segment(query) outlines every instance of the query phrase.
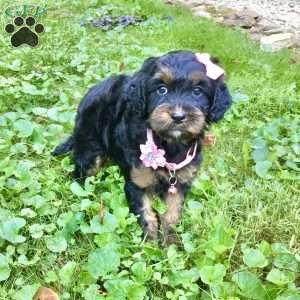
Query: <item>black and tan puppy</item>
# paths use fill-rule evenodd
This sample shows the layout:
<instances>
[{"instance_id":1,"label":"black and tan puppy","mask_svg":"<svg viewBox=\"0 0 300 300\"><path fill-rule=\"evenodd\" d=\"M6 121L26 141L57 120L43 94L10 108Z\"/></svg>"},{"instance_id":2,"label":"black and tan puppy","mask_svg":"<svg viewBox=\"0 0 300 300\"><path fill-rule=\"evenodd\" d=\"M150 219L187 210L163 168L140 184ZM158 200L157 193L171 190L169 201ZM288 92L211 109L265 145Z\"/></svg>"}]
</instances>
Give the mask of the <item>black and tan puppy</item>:
<instances>
[{"instance_id":1,"label":"black and tan puppy","mask_svg":"<svg viewBox=\"0 0 300 300\"><path fill-rule=\"evenodd\" d=\"M68 152L73 151L75 166L75 178L82 178L93 175L102 164L104 159L108 157L119 166L125 178L125 191L130 209L138 218L139 222L148 238L157 240L160 224L164 243L172 242L171 227L179 222L184 196L191 184L201 160L201 145L204 135L204 131L210 123L219 121L231 104L231 98L222 76L216 79L208 77L208 65L200 62L194 53L187 51L174 51L162 56L147 59L140 70L131 76L123 75L113 76L91 88L81 102L78 108L74 131L70 137L53 151L53 156ZM147 133L151 132L155 150L160 149L158 155L160 160L158 165L149 165L141 155L141 150L147 139ZM158 216L151 207L151 200L154 195L158 196L165 201L168 210L162 215ZM149 160L153 159L153 153L144 153L144 157L148 155ZM174 165L179 166L176 170L169 167Z\"/></svg>"}]
</instances>

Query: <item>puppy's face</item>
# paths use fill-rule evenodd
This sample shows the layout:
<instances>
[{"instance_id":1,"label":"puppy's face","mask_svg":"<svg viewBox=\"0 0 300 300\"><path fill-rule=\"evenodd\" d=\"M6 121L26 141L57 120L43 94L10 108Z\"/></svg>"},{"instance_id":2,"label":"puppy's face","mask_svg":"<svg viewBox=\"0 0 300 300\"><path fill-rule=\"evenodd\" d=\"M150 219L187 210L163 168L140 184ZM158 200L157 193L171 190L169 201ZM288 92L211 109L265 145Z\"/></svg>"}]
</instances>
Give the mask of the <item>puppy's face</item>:
<instances>
[{"instance_id":1,"label":"puppy's face","mask_svg":"<svg viewBox=\"0 0 300 300\"><path fill-rule=\"evenodd\" d=\"M187 143L196 138L201 134L205 127L206 123L217 122L222 119L225 113L231 105L231 97L226 85L221 77L218 79L214 80L206 76L206 66L199 62L195 54L188 51L175 51L157 58L150 58L145 61L140 71L134 74L126 87L128 100L127 113L130 117L137 117L146 121L148 126L152 128L158 136L172 143Z\"/></svg>"},{"instance_id":2,"label":"puppy's face","mask_svg":"<svg viewBox=\"0 0 300 300\"><path fill-rule=\"evenodd\" d=\"M205 66L200 63L192 53L186 52L178 52L180 53L168 54L158 59L155 63L156 66L150 79L147 83L146 94L146 106L149 125L155 131L157 135L170 142L187 142L197 137L204 129L206 125L206 121L214 94L211 81L205 74Z\"/></svg>"}]
</instances>

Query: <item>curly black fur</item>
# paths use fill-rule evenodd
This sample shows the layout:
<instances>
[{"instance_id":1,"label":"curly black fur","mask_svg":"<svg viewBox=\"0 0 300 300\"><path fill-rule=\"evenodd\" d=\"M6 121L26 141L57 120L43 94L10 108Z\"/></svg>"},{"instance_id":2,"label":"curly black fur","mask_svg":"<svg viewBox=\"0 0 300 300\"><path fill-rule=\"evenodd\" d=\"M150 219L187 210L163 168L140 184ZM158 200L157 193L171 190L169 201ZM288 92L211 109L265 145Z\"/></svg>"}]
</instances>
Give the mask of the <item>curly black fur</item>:
<instances>
[{"instance_id":1,"label":"curly black fur","mask_svg":"<svg viewBox=\"0 0 300 300\"><path fill-rule=\"evenodd\" d=\"M160 57L155 57L147 59L140 70L131 76L123 75L113 76L91 88L81 102L78 108L73 134L53 151L52 155L58 155L72 150L75 164L75 178L84 178L91 174L91 170L99 167L104 158L108 157L119 166L125 178L125 191L131 211L138 216L140 222L146 234L151 238L157 238L158 223L154 220L156 216L149 205L149 200L154 193L166 200L169 211L160 219L164 234L169 235L170 225L177 223L179 214L181 207L180 200L189 188L194 175L187 172L193 167L197 167L201 160L201 142L206 128L210 123L219 121L231 104L231 97L223 79L213 80L207 77L205 66L198 61L193 53L188 51L174 51ZM169 173L161 167L155 171L142 165L140 159L140 144L145 144L147 127L152 128L155 135L155 143L166 151L166 157L169 162L179 162L183 160L189 148L197 141L199 146L196 156L190 165L179 171L177 184L179 200L169 201L168 186ZM181 115L180 120L173 114ZM176 201L176 208L172 207Z\"/></svg>"}]
</instances>

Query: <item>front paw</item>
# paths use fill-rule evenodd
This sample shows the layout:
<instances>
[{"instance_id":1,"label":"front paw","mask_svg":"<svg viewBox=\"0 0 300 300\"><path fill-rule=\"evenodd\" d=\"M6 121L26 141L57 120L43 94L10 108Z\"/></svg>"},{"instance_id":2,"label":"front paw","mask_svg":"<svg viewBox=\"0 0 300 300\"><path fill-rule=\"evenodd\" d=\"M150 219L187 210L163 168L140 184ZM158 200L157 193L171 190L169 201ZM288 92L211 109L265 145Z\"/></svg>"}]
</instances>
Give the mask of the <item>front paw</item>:
<instances>
[{"instance_id":1,"label":"front paw","mask_svg":"<svg viewBox=\"0 0 300 300\"><path fill-rule=\"evenodd\" d=\"M180 239L178 235L172 226L163 226L162 235L162 246L166 247L173 244L178 245L182 244L181 243Z\"/></svg>"},{"instance_id":2,"label":"front paw","mask_svg":"<svg viewBox=\"0 0 300 300\"><path fill-rule=\"evenodd\" d=\"M158 226L157 222L153 220L153 222L149 222L145 225L143 227L143 232L144 238L148 241L157 241L158 239Z\"/></svg>"}]
</instances>

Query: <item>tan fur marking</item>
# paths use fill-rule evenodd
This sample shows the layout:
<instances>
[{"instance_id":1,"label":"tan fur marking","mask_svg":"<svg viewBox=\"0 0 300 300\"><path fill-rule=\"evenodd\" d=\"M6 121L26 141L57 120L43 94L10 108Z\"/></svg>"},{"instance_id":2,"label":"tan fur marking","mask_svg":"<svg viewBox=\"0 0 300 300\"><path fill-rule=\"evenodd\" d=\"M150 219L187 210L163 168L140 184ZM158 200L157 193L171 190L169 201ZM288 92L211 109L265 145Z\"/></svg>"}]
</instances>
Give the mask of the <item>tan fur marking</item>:
<instances>
[{"instance_id":1,"label":"tan fur marking","mask_svg":"<svg viewBox=\"0 0 300 300\"><path fill-rule=\"evenodd\" d=\"M195 71L191 73L188 77L189 80L192 81L193 84L195 85L200 83L200 81L204 79L204 74L200 72Z\"/></svg>"},{"instance_id":2,"label":"tan fur marking","mask_svg":"<svg viewBox=\"0 0 300 300\"><path fill-rule=\"evenodd\" d=\"M191 165L189 165L176 172L177 176L177 178L178 182L183 183L191 183L191 181L195 178L197 171L197 166Z\"/></svg>"},{"instance_id":3,"label":"tan fur marking","mask_svg":"<svg viewBox=\"0 0 300 300\"><path fill-rule=\"evenodd\" d=\"M167 105L161 105L154 109L154 110L151 115L149 121L150 119L151 128L155 131L159 131L165 128L167 128L172 124L171 111L170 107Z\"/></svg>"},{"instance_id":4,"label":"tan fur marking","mask_svg":"<svg viewBox=\"0 0 300 300\"><path fill-rule=\"evenodd\" d=\"M191 183L192 181L195 177L197 173L197 166L193 165L188 165L181 169L176 171L177 181L178 183L182 184L187 183ZM168 172L162 169L156 171L159 176L167 181L169 180L169 176L170 176Z\"/></svg>"},{"instance_id":5,"label":"tan fur marking","mask_svg":"<svg viewBox=\"0 0 300 300\"><path fill-rule=\"evenodd\" d=\"M172 72L169 68L165 66L161 66L159 70L154 76L154 78L156 78L160 79L167 85L171 84L174 79L173 73Z\"/></svg>"},{"instance_id":6,"label":"tan fur marking","mask_svg":"<svg viewBox=\"0 0 300 300\"><path fill-rule=\"evenodd\" d=\"M204 114L200 111L195 111L192 115L188 117L187 128L187 132L188 132L194 136L198 135L205 127L206 125L205 118Z\"/></svg>"},{"instance_id":7,"label":"tan fur marking","mask_svg":"<svg viewBox=\"0 0 300 300\"><path fill-rule=\"evenodd\" d=\"M132 180L138 187L142 188L146 188L155 184L156 180L154 173L151 169L143 166L138 168L133 168L130 175Z\"/></svg>"},{"instance_id":8,"label":"tan fur marking","mask_svg":"<svg viewBox=\"0 0 300 300\"><path fill-rule=\"evenodd\" d=\"M87 174L88 176L92 176L96 175L97 172L100 168L103 162L103 161L100 156L97 156L94 162L93 167L92 165L88 171L87 170Z\"/></svg>"},{"instance_id":9,"label":"tan fur marking","mask_svg":"<svg viewBox=\"0 0 300 300\"><path fill-rule=\"evenodd\" d=\"M178 192L179 193L173 194L167 193L166 197L165 202L167 206L167 210L166 213L160 216L163 234L164 244L169 244L172 242L174 242L174 238L170 233L172 234L172 226L177 224L178 223L179 223L182 207L183 200L183 196L182 194Z\"/></svg>"},{"instance_id":10,"label":"tan fur marking","mask_svg":"<svg viewBox=\"0 0 300 300\"><path fill-rule=\"evenodd\" d=\"M143 197L143 209L142 207L143 212L143 216L145 220L147 223L147 228L145 228L146 232L145 233L149 239L154 240L156 240L158 236L158 222L157 217L155 213L151 207L151 201L148 195L146 193Z\"/></svg>"}]
</instances>

